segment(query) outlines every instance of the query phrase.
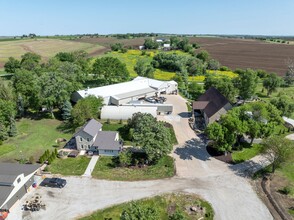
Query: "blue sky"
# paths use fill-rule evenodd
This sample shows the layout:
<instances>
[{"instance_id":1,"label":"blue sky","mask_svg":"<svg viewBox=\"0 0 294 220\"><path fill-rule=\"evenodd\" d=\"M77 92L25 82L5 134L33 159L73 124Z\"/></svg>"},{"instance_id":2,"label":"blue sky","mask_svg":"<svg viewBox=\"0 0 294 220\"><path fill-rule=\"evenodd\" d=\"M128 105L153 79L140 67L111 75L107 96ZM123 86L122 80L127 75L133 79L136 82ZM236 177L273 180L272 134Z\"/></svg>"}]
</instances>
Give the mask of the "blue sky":
<instances>
[{"instance_id":1,"label":"blue sky","mask_svg":"<svg viewBox=\"0 0 294 220\"><path fill-rule=\"evenodd\" d=\"M84 33L98 33L102 34L117 33L133 33L144 32L167 33L200 34L235 34L266 35L294 35L294 15L293 11L294 5L294 0L178 0L86 0L0 0L0 36L23 35L21 34L35 33L39 35L71 34Z\"/></svg>"}]
</instances>

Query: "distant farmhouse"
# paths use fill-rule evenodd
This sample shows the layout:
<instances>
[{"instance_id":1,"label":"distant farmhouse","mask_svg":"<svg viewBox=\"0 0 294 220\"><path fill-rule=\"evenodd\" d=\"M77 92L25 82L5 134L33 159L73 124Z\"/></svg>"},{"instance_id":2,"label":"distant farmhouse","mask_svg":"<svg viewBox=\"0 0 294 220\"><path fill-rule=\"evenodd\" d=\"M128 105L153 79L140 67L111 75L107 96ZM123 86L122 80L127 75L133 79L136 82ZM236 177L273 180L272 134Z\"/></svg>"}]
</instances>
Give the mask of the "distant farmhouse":
<instances>
[{"instance_id":1,"label":"distant farmhouse","mask_svg":"<svg viewBox=\"0 0 294 220\"><path fill-rule=\"evenodd\" d=\"M202 123L203 127L205 127L210 124L220 119L221 115L226 114L228 110L232 109L232 106L226 97L223 96L218 90L213 87L211 87L202 95L198 98L198 100L193 102L193 110L192 115L193 113L193 118L195 119L196 127L200 124Z\"/></svg>"},{"instance_id":2,"label":"distant farmhouse","mask_svg":"<svg viewBox=\"0 0 294 220\"><path fill-rule=\"evenodd\" d=\"M105 106L102 108L101 115L101 119L127 119L131 117L133 113L138 112L146 113L150 113L153 115L171 113L173 109L172 105L168 104L152 102L145 102L145 99L152 97L160 97L161 94L177 94L178 90L178 86L177 82L173 81L163 81L141 77L136 77L132 81L94 88L81 90L76 92L72 94L71 100L75 102L90 95L93 95L97 97L102 97Z\"/></svg>"},{"instance_id":3,"label":"distant farmhouse","mask_svg":"<svg viewBox=\"0 0 294 220\"><path fill-rule=\"evenodd\" d=\"M0 163L0 212L10 210L17 201L19 200L31 189L34 182L34 175L40 167L39 165L22 164L12 163Z\"/></svg>"},{"instance_id":4,"label":"distant farmhouse","mask_svg":"<svg viewBox=\"0 0 294 220\"><path fill-rule=\"evenodd\" d=\"M110 156L117 156L122 149L122 143L119 139L119 135L118 132L110 131L102 131L102 124L95 120L96 119L91 119L82 127L75 133L71 140L67 143L65 147L68 148L75 149L79 151L85 150L86 151L91 151L96 154Z\"/></svg>"}]
</instances>

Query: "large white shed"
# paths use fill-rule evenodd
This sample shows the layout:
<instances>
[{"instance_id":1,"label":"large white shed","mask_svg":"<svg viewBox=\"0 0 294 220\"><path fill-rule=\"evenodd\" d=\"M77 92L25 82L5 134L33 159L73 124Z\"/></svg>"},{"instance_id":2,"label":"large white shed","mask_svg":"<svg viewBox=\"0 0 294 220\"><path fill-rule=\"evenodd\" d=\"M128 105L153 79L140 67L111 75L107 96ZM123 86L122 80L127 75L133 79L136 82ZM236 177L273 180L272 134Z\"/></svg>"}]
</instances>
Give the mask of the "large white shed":
<instances>
[{"instance_id":1,"label":"large white shed","mask_svg":"<svg viewBox=\"0 0 294 220\"><path fill-rule=\"evenodd\" d=\"M157 107L149 107L131 106L103 106L101 110L101 119L123 120L128 120L126 119L132 118L133 114L136 113L140 112L143 113L148 113L155 117L157 116Z\"/></svg>"}]
</instances>

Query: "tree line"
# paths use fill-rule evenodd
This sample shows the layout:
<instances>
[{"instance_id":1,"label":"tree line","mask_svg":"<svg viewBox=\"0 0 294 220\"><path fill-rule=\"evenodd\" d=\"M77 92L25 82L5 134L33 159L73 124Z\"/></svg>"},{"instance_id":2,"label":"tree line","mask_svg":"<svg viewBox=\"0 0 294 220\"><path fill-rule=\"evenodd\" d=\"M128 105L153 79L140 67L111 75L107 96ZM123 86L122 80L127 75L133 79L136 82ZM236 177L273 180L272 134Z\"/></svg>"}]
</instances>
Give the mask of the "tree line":
<instances>
[{"instance_id":1,"label":"tree line","mask_svg":"<svg viewBox=\"0 0 294 220\"><path fill-rule=\"evenodd\" d=\"M0 80L0 140L3 141L9 136L15 136L17 133L15 123L16 118L20 118L32 113L36 113L43 111L49 112L52 118L54 118L53 110L56 109L61 113L63 119L68 121L71 118L76 125L81 125L82 121L81 118L91 115L84 110L81 114L85 116L78 115L80 104L73 110L70 102L70 98L72 93L81 89L86 86L87 80L91 79L95 81L96 85L106 85L118 82L128 81L129 74L124 64L116 58L108 57L99 58L92 62L90 60L87 53L83 51L75 51L73 52L60 52L45 62L42 61L41 56L35 53L29 52L22 55L20 60L10 57L4 66L6 72L14 74L10 81ZM96 98L101 107L101 100Z\"/></svg>"}]
</instances>

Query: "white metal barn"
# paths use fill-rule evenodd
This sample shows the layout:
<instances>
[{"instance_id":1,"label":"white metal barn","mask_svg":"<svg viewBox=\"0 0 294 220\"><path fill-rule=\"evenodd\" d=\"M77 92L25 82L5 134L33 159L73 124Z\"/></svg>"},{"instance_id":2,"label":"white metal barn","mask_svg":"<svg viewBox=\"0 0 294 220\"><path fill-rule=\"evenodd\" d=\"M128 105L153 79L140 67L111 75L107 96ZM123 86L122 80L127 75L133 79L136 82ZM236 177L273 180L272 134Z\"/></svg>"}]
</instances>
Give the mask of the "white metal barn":
<instances>
[{"instance_id":1,"label":"white metal barn","mask_svg":"<svg viewBox=\"0 0 294 220\"><path fill-rule=\"evenodd\" d=\"M105 86L95 88L80 90L73 93L71 99L73 102L77 102L79 99L84 98L90 95L93 95L97 97L102 97L105 105L120 105L128 103L131 101L135 101L139 99L153 96L161 94L159 93L164 93L168 94L177 93L177 83L174 81L163 81L151 79L143 77L137 77L133 80L128 82L121 83Z\"/></svg>"},{"instance_id":2,"label":"white metal barn","mask_svg":"<svg viewBox=\"0 0 294 220\"><path fill-rule=\"evenodd\" d=\"M126 120L133 117L132 116L133 114L138 112L145 113L149 113L153 116L156 117L157 113L157 107L153 106L148 107L132 106L103 106L101 110L101 119L105 119L122 120Z\"/></svg>"}]
</instances>

